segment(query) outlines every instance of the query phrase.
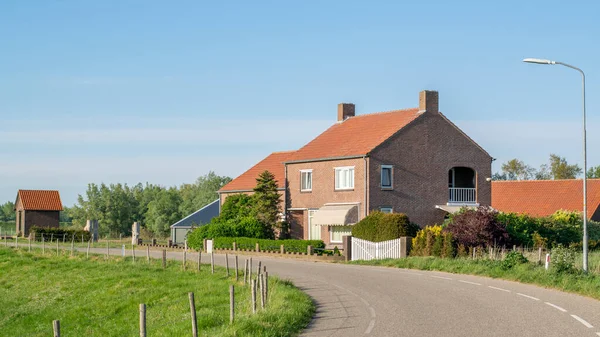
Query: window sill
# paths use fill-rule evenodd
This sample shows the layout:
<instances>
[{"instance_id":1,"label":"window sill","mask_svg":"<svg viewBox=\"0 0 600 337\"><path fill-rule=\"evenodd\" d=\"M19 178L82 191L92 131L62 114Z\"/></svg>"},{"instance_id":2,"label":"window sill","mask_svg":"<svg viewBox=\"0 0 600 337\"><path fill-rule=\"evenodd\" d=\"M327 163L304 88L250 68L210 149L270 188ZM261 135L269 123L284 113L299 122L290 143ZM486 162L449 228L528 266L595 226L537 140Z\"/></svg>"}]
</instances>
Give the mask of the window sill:
<instances>
[{"instance_id":1,"label":"window sill","mask_svg":"<svg viewBox=\"0 0 600 337\"><path fill-rule=\"evenodd\" d=\"M381 187L381 190L389 190L387 191L391 190L395 190L394 189L393 187Z\"/></svg>"},{"instance_id":2,"label":"window sill","mask_svg":"<svg viewBox=\"0 0 600 337\"><path fill-rule=\"evenodd\" d=\"M330 241L330 244L343 244L343 241Z\"/></svg>"},{"instance_id":3,"label":"window sill","mask_svg":"<svg viewBox=\"0 0 600 337\"><path fill-rule=\"evenodd\" d=\"M354 191L354 188L337 188L339 189L334 189L334 191Z\"/></svg>"},{"instance_id":4,"label":"window sill","mask_svg":"<svg viewBox=\"0 0 600 337\"><path fill-rule=\"evenodd\" d=\"M312 188L311 190L300 190L300 193L311 193L312 192Z\"/></svg>"}]
</instances>

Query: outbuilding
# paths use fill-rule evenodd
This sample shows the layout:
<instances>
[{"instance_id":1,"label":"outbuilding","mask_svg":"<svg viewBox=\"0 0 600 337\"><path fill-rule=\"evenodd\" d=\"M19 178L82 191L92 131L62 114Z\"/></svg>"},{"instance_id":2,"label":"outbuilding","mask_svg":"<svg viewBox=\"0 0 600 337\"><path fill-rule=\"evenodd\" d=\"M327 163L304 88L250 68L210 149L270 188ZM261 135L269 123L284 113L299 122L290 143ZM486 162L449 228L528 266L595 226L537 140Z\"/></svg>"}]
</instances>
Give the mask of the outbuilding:
<instances>
[{"instance_id":1,"label":"outbuilding","mask_svg":"<svg viewBox=\"0 0 600 337\"><path fill-rule=\"evenodd\" d=\"M16 227L17 235L27 236L32 227L59 228L59 215L63 208L59 192L55 190L19 190L15 201L16 223Z\"/></svg>"}]
</instances>

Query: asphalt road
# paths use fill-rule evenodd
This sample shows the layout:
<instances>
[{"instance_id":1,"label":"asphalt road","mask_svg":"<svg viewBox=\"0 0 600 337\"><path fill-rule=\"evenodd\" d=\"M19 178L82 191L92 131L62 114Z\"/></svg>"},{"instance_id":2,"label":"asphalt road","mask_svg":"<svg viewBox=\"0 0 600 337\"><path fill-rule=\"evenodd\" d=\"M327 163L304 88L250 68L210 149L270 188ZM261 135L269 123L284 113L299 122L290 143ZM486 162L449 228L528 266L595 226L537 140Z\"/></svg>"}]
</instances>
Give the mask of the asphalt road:
<instances>
[{"instance_id":1,"label":"asphalt road","mask_svg":"<svg viewBox=\"0 0 600 337\"><path fill-rule=\"evenodd\" d=\"M259 260L266 266L270 274L291 280L301 289L313 298L317 306L316 314L303 336L498 336L600 336L600 301L580 296L518 283L473 276L389 268L311 262L253 256L254 268ZM168 252L168 259L182 259L182 252ZM215 263L225 265L225 255L215 254ZM202 263L210 263L209 254L202 254ZM151 256L159 259L161 252L152 251ZM240 266L248 256L239 255ZM95 253L105 254L105 249L94 249ZM197 255L190 253L188 258L194 262ZM136 255L144 257L146 252L139 250ZM120 250L111 248L111 253L120 254ZM230 254L230 266L233 266L233 258Z\"/></svg>"}]
</instances>

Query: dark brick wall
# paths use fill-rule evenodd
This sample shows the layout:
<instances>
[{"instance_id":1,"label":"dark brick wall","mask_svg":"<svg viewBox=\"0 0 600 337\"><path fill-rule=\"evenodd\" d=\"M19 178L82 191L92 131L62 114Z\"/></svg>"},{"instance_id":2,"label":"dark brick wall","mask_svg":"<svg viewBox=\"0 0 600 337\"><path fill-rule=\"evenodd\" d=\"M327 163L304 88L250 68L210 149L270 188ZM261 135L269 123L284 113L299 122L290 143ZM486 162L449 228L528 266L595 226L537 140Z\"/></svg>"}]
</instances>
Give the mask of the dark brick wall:
<instances>
[{"instance_id":1,"label":"dark brick wall","mask_svg":"<svg viewBox=\"0 0 600 337\"><path fill-rule=\"evenodd\" d=\"M41 227L50 227L59 228L59 211L39 211L25 210L24 213L24 217L25 231L24 235L28 235L30 228L34 226Z\"/></svg>"},{"instance_id":2,"label":"dark brick wall","mask_svg":"<svg viewBox=\"0 0 600 337\"><path fill-rule=\"evenodd\" d=\"M476 173L477 202L482 205L491 205L491 183L486 181L486 177L491 177L491 157L480 148L435 110L426 112L371 153L369 164L369 210L376 210L383 206L393 207L394 212L405 212L411 220L421 226L430 225L443 221L446 212L435 208L435 205L445 205L448 201L448 172L453 166L471 167ZM380 185L380 165L393 165L393 190L381 190Z\"/></svg>"}]
</instances>

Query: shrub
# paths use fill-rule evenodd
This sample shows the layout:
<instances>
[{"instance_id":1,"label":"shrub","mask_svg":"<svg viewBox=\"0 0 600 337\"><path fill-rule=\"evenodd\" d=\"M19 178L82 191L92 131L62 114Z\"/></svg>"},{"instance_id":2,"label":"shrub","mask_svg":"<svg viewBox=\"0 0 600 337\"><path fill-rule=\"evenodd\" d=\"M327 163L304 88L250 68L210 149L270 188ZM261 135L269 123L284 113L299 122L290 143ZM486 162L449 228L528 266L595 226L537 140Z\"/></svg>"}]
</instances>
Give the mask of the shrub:
<instances>
[{"instance_id":1,"label":"shrub","mask_svg":"<svg viewBox=\"0 0 600 337\"><path fill-rule=\"evenodd\" d=\"M455 251L452 238L452 234L448 232L444 232L441 226L437 225L433 226L428 226L419 231L412 240L411 251L409 255L418 256L454 257Z\"/></svg>"},{"instance_id":2,"label":"shrub","mask_svg":"<svg viewBox=\"0 0 600 337\"><path fill-rule=\"evenodd\" d=\"M227 237L244 237L262 239L273 239L274 235L271 227L260 222L255 217L247 216L234 220L230 220L223 223L215 222L193 229L187 236L188 246L192 243L199 244L206 238Z\"/></svg>"},{"instance_id":3,"label":"shrub","mask_svg":"<svg viewBox=\"0 0 600 337\"><path fill-rule=\"evenodd\" d=\"M577 254L573 248L567 248L560 244L552 250L551 255L551 261L554 271L558 273L571 273L575 271L575 259Z\"/></svg>"},{"instance_id":4,"label":"shrub","mask_svg":"<svg viewBox=\"0 0 600 337\"><path fill-rule=\"evenodd\" d=\"M284 245L286 252L306 253L309 245L317 249L324 249L326 244L321 240L279 240L261 239L242 237L215 237L213 243L213 247L217 249L233 249L233 242L236 242L237 248L247 250L254 250L256 243L259 243L260 249L264 251L279 251L281 245ZM198 241L196 240L188 241L188 246L194 249L203 249L203 240Z\"/></svg>"},{"instance_id":5,"label":"shrub","mask_svg":"<svg viewBox=\"0 0 600 337\"><path fill-rule=\"evenodd\" d=\"M454 216L451 223L445 229L451 233L453 238L458 244L462 244L466 247L475 247L482 246L484 247L496 245L509 245L509 236L506 230L506 225L497 220L498 213L490 208L486 207L480 207L475 210L466 210Z\"/></svg>"},{"instance_id":6,"label":"shrub","mask_svg":"<svg viewBox=\"0 0 600 337\"><path fill-rule=\"evenodd\" d=\"M539 233L540 229L540 223L539 219L524 214L508 213L497 213L497 220L505 225L507 233L508 233L512 243L521 246L535 246L535 240L533 236L536 232L539 240L541 237Z\"/></svg>"},{"instance_id":7,"label":"shrub","mask_svg":"<svg viewBox=\"0 0 600 337\"><path fill-rule=\"evenodd\" d=\"M90 232L82 230L69 229L63 228L57 228L37 227L35 226L31 228L30 232L36 240L41 240L43 235L46 241L53 237L56 238L65 238L65 240L73 240L77 241L81 240L82 236L84 241L89 241L91 237Z\"/></svg>"},{"instance_id":8,"label":"shrub","mask_svg":"<svg viewBox=\"0 0 600 337\"><path fill-rule=\"evenodd\" d=\"M528 261L526 257L520 252L516 251L510 251L505 257L501 264L502 269L503 269L507 270L512 268L517 265L527 263Z\"/></svg>"},{"instance_id":9,"label":"shrub","mask_svg":"<svg viewBox=\"0 0 600 337\"><path fill-rule=\"evenodd\" d=\"M358 238L374 242L378 242L391 240L406 236L414 237L418 230L418 226L410 222L408 216L402 213L384 213L377 211L370 214L352 227L352 235Z\"/></svg>"}]
</instances>

